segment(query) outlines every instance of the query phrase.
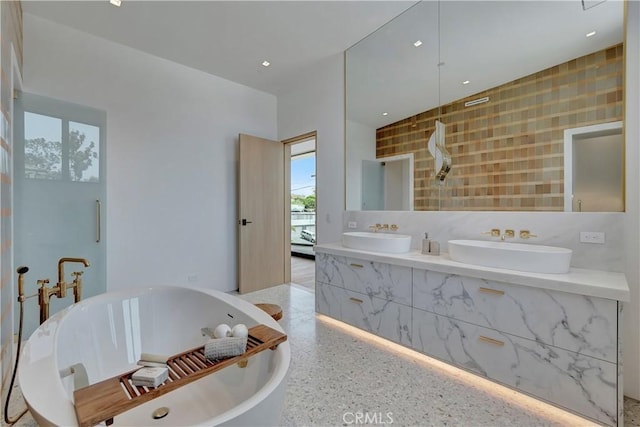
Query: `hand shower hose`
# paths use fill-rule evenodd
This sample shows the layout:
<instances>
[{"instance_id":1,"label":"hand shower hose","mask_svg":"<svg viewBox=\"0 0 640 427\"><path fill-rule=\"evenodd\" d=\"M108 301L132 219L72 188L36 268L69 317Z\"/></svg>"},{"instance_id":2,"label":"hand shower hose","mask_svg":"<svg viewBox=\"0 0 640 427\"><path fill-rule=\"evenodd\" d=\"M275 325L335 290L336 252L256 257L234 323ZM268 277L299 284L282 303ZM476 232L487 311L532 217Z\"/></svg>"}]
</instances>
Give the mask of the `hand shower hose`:
<instances>
[{"instance_id":1,"label":"hand shower hose","mask_svg":"<svg viewBox=\"0 0 640 427\"><path fill-rule=\"evenodd\" d=\"M9 417L8 410L11 395L15 381L21 350L23 326L24 310L24 299L22 294L21 296L22 291L19 286L19 292L18 301L20 304L19 327L18 334L17 355L8 391L5 402L4 411L4 421L9 425L13 425L28 412L28 409L24 409L16 418L12 419ZM28 271L28 267L19 267L16 272L21 276ZM22 280L20 276L19 281Z\"/></svg>"}]
</instances>

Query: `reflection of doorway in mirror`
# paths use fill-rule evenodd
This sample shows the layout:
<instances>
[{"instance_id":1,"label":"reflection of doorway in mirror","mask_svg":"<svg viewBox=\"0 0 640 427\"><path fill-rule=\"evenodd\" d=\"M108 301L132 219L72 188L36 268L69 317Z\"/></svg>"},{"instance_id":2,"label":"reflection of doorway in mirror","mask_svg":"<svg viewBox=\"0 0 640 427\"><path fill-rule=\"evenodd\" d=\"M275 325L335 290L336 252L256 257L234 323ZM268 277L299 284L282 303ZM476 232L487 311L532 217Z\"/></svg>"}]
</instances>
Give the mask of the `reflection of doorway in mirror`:
<instances>
[{"instance_id":1,"label":"reflection of doorway in mirror","mask_svg":"<svg viewBox=\"0 0 640 427\"><path fill-rule=\"evenodd\" d=\"M387 157L374 160L362 160L362 210L413 210L414 192L414 164L413 153Z\"/></svg>"},{"instance_id":2,"label":"reflection of doorway in mirror","mask_svg":"<svg viewBox=\"0 0 640 427\"><path fill-rule=\"evenodd\" d=\"M623 157L624 147L622 135L622 121L564 130L564 177L565 193L564 210L568 212L619 212L624 211L624 161Z\"/></svg>"}]
</instances>

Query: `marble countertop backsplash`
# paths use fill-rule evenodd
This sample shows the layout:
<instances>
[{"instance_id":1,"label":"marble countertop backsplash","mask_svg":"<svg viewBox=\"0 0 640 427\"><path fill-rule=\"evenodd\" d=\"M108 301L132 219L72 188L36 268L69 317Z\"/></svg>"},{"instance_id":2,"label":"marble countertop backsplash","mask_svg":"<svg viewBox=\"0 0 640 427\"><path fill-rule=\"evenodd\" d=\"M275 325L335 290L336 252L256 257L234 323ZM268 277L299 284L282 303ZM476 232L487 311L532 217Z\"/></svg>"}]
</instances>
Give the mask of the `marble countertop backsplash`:
<instances>
[{"instance_id":1,"label":"marble countertop backsplash","mask_svg":"<svg viewBox=\"0 0 640 427\"><path fill-rule=\"evenodd\" d=\"M571 263L572 267L618 272L624 272L624 213L581 213L559 212L491 212L447 211L345 211L343 215L343 231L369 231L369 226L376 224L396 224L399 228L396 233L412 235L412 249L419 249L425 232L429 233L430 239L438 241L443 252L448 252L447 241L455 239L500 240L480 233L497 228L503 233L505 229L513 229L517 236L506 241L516 243L525 243L564 247L572 250L573 254ZM605 232L605 244L580 243L579 236L581 231L598 232ZM525 240L519 238L519 230L528 230L537 237ZM349 228L349 223L357 223L356 228Z\"/></svg>"}]
</instances>

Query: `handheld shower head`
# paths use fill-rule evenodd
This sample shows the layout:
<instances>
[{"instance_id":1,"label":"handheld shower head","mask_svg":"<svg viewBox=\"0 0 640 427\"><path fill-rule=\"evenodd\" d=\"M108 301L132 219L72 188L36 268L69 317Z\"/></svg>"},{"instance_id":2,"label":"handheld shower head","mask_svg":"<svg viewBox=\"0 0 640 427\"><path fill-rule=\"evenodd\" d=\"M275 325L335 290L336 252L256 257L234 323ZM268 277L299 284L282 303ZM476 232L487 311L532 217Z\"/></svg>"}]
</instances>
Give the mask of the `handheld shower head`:
<instances>
[{"instance_id":1,"label":"handheld shower head","mask_svg":"<svg viewBox=\"0 0 640 427\"><path fill-rule=\"evenodd\" d=\"M23 275L27 273L29 270L29 268L25 266L21 266L17 268L18 278L18 302L22 303L25 299L24 292L24 280Z\"/></svg>"}]
</instances>

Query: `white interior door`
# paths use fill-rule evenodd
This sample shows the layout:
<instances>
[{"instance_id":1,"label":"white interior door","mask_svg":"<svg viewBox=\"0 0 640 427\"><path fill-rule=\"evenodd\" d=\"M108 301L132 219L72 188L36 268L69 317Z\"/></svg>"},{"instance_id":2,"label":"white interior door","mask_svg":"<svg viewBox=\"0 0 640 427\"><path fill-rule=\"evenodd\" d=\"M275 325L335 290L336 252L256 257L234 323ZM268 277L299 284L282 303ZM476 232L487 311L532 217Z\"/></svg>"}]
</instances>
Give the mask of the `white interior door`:
<instances>
[{"instance_id":1,"label":"white interior door","mask_svg":"<svg viewBox=\"0 0 640 427\"><path fill-rule=\"evenodd\" d=\"M104 215L106 187L106 112L30 94L22 93L16 101L15 118L15 142L14 179L15 185L14 256L15 264L29 266L25 286L27 295L35 293L37 279L50 278L50 286L55 286L57 279L57 261L63 257L79 257L88 259L91 264L86 270L81 264L66 266L66 282L72 281L71 272L84 270L82 296L86 298L106 291L106 256ZM25 333L28 337L39 323L37 297L25 303ZM73 303L73 292L68 292L66 299L51 298L50 315Z\"/></svg>"},{"instance_id":2,"label":"white interior door","mask_svg":"<svg viewBox=\"0 0 640 427\"><path fill-rule=\"evenodd\" d=\"M239 219L238 223L239 233L239 293L246 293L285 283L285 208L284 195L285 183L284 146L281 142L240 134L239 139Z\"/></svg>"}]
</instances>

